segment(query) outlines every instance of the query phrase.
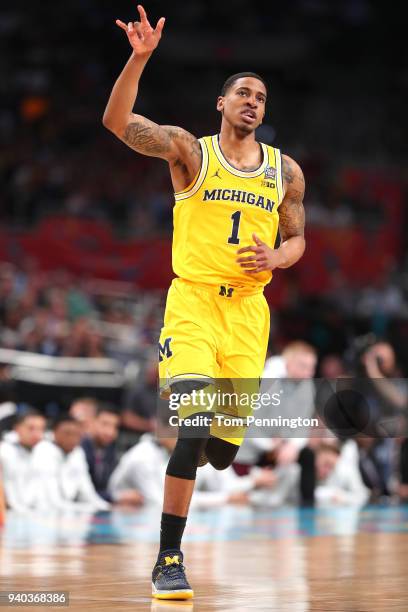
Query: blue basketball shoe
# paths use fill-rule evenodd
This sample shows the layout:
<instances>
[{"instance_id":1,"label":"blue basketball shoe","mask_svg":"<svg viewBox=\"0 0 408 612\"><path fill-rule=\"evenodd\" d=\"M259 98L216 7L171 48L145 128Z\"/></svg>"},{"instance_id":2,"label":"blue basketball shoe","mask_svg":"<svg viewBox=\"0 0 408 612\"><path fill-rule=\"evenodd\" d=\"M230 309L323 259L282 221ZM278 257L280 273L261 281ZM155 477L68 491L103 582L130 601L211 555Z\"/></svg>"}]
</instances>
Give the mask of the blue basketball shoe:
<instances>
[{"instance_id":1,"label":"blue basketball shoe","mask_svg":"<svg viewBox=\"0 0 408 612\"><path fill-rule=\"evenodd\" d=\"M172 549L164 551L160 554L152 573L152 596L157 599L177 599L184 600L191 599L194 594L192 589L186 578L185 572L185 568L183 564L183 553L179 550Z\"/></svg>"}]
</instances>

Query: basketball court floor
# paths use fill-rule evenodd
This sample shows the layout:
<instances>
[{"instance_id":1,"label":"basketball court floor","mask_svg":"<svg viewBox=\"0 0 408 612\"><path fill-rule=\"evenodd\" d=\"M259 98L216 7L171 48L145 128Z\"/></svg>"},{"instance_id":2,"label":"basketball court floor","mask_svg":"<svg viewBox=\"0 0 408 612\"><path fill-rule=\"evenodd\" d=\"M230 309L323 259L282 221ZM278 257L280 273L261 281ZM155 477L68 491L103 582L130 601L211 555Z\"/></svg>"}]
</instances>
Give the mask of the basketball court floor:
<instances>
[{"instance_id":1,"label":"basketball court floor","mask_svg":"<svg viewBox=\"0 0 408 612\"><path fill-rule=\"evenodd\" d=\"M313 510L288 508L276 510L256 510L246 507L229 506L216 510L191 513L183 549L189 578L195 591L193 602L167 602L151 600L149 576L157 553L159 510L117 511L89 516L75 514L30 516L8 515L6 524L0 532L0 591L69 591L69 610L100 610L127 611L136 610L200 612L218 610L226 611L265 610L284 612L331 611L366 612L406 611L408 607L408 507L401 506ZM0 609L40 610L40 606L11 607L3 604Z\"/></svg>"}]
</instances>

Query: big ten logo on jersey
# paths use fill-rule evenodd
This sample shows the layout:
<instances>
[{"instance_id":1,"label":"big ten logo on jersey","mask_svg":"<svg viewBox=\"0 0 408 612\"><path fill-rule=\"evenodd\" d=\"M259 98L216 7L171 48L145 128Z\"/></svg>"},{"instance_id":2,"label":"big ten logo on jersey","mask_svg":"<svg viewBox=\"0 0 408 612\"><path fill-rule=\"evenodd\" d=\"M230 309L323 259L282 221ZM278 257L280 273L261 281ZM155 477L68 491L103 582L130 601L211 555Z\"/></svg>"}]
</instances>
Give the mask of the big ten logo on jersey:
<instances>
[{"instance_id":1,"label":"big ten logo on jersey","mask_svg":"<svg viewBox=\"0 0 408 612\"><path fill-rule=\"evenodd\" d=\"M275 189L277 184L271 181L266 181L266 180L261 182L262 187L267 187L273 189Z\"/></svg>"},{"instance_id":2,"label":"big ten logo on jersey","mask_svg":"<svg viewBox=\"0 0 408 612\"><path fill-rule=\"evenodd\" d=\"M166 358L168 358L172 356L171 346L170 346L172 339L173 338L169 337L165 339L163 344L161 344L159 340L158 346L159 358L159 362L161 362Z\"/></svg>"}]
</instances>

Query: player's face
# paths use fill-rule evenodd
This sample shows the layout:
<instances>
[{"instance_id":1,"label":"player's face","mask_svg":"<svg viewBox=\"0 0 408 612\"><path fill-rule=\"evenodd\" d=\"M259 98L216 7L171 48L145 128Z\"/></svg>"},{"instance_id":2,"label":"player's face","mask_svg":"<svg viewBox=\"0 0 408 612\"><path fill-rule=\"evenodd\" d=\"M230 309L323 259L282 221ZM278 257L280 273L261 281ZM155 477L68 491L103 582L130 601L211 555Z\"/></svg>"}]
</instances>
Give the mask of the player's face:
<instances>
[{"instance_id":1,"label":"player's face","mask_svg":"<svg viewBox=\"0 0 408 612\"><path fill-rule=\"evenodd\" d=\"M223 113L223 118L227 121L234 127L239 129L244 132L249 133L253 132L261 123L265 114L266 95L266 89L263 82L253 77L243 77L236 80L228 90L225 96L219 96L217 103L217 110Z\"/></svg>"}]
</instances>

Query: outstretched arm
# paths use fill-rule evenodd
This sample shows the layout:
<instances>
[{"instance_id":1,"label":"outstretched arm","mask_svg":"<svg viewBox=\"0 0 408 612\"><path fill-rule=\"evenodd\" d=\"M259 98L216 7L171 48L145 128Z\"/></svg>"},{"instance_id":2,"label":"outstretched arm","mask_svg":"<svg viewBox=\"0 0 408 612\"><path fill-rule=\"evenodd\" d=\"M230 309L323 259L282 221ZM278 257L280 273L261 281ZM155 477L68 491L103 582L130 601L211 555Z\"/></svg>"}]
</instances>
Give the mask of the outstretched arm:
<instances>
[{"instance_id":1,"label":"outstretched arm","mask_svg":"<svg viewBox=\"0 0 408 612\"><path fill-rule=\"evenodd\" d=\"M199 169L201 161L201 149L197 139L187 131L177 127L159 125L142 116L132 112L137 96L140 77L152 53L159 43L164 25L164 17L159 20L154 30L150 24L143 7L139 5L140 22L130 22L126 24L119 20L116 21L117 25L126 32L129 42L132 47L132 54L114 86L103 117L103 125L130 147L141 154L161 158L167 160L170 166L174 186L176 191L183 189L192 181Z\"/></svg>"},{"instance_id":2,"label":"outstretched arm","mask_svg":"<svg viewBox=\"0 0 408 612\"><path fill-rule=\"evenodd\" d=\"M255 274L267 270L272 270L276 268L287 268L295 264L303 255L305 248L304 230L305 220L305 214L303 204L303 200L305 188L305 183L302 170L296 162L284 154L282 160L282 171L285 189L285 195L279 207L279 228L281 243L278 249L274 249L260 240L257 234L252 234L256 246L243 247L237 251L238 256L250 251L251 256L239 257L237 261L247 274Z\"/></svg>"}]
</instances>

